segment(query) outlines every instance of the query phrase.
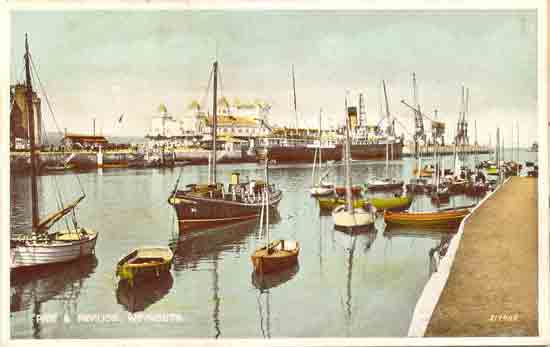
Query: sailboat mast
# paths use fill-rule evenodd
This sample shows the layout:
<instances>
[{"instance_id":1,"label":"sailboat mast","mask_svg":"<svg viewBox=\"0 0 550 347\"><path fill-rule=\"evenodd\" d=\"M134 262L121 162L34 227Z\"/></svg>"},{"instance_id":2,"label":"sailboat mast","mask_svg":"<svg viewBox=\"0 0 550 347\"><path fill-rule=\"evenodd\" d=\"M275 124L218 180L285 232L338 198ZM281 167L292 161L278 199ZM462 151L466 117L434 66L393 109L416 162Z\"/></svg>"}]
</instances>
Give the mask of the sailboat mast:
<instances>
[{"instance_id":1,"label":"sailboat mast","mask_svg":"<svg viewBox=\"0 0 550 347\"><path fill-rule=\"evenodd\" d=\"M31 77L30 66L30 57L27 34L25 34L25 54L24 58L25 62L26 84L26 106L28 114L29 137L30 147L31 171L31 198L32 222L33 232L39 223L39 209L38 202L37 179L37 157L35 139L35 128L33 104L33 94Z\"/></svg>"},{"instance_id":2,"label":"sailboat mast","mask_svg":"<svg viewBox=\"0 0 550 347\"><path fill-rule=\"evenodd\" d=\"M474 134L475 138L474 143L474 152L475 154L474 159L475 165L477 165L478 159L478 154L477 131L477 123L475 119L474 121Z\"/></svg>"},{"instance_id":3,"label":"sailboat mast","mask_svg":"<svg viewBox=\"0 0 550 347\"><path fill-rule=\"evenodd\" d=\"M389 139L391 131L389 107L388 99L386 89L385 81L383 79L382 84L383 82L383 87L385 102L386 112L386 116L388 124L388 127L386 139L386 177L388 177L389 172L388 149L389 143Z\"/></svg>"},{"instance_id":4,"label":"sailboat mast","mask_svg":"<svg viewBox=\"0 0 550 347\"><path fill-rule=\"evenodd\" d=\"M519 145L520 147L519 140L519 121L516 122L517 127L516 132L517 142L516 140L517 148L517 160L516 171L516 175L520 176L519 175L519 168L520 158Z\"/></svg>"},{"instance_id":5,"label":"sailboat mast","mask_svg":"<svg viewBox=\"0 0 550 347\"><path fill-rule=\"evenodd\" d=\"M352 183L351 178L350 157L351 157L350 153L350 149L349 118L347 102L347 96L345 101L346 117L346 128L345 159L345 171L346 179L345 183L346 193L346 206L349 213L353 214L354 211L352 201L352 196L351 187Z\"/></svg>"},{"instance_id":6,"label":"sailboat mast","mask_svg":"<svg viewBox=\"0 0 550 347\"><path fill-rule=\"evenodd\" d=\"M519 164L520 158L520 150L519 133L519 121L516 122L517 128L516 135L517 139L516 144L517 142L517 158Z\"/></svg>"},{"instance_id":7,"label":"sailboat mast","mask_svg":"<svg viewBox=\"0 0 550 347\"><path fill-rule=\"evenodd\" d=\"M497 128L496 137L496 146L495 150L496 154L496 162L497 170L499 177L499 182L500 180L500 147L499 149L500 143L499 132L499 128Z\"/></svg>"},{"instance_id":8,"label":"sailboat mast","mask_svg":"<svg viewBox=\"0 0 550 347\"><path fill-rule=\"evenodd\" d=\"M216 176L217 146L217 87L218 67L218 63L216 60L213 65L213 111L212 134L212 163L211 168L212 172L210 176L212 180L209 184L216 184L217 180Z\"/></svg>"},{"instance_id":9,"label":"sailboat mast","mask_svg":"<svg viewBox=\"0 0 550 347\"><path fill-rule=\"evenodd\" d=\"M515 160L514 142L514 127L512 122L511 134L512 132L511 141L511 161L514 162Z\"/></svg>"},{"instance_id":10,"label":"sailboat mast","mask_svg":"<svg viewBox=\"0 0 550 347\"><path fill-rule=\"evenodd\" d=\"M292 78L293 96L293 104L295 116L296 126L296 131L298 128L298 119L297 106L296 93L295 82L294 65L292 65Z\"/></svg>"},{"instance_id":11,"label":"sailboat mast","mask_svg":"<svg viewBox=\"0 0 550 347\"><path fill-rule=\"evenodd\" d=\"M386 89L385 81L383 79L383 87L385 102L386 111L386 115L388 123L388 130L391 129L390 116L388 99Z\"/></svg>"},{"instance_id":12,"label":"sailboat mast","mask_svg":"<svg viewBox=\"0 0 550 347\"><path fill-rule=\"evenodd\" d=\"M322 108L320 108L319 119L319 173L321 173L320 169L322 168L322 127Z\"/></svg>"},{"instance_id":13,"label":"sailboat mast","mask_svg":"<svg viewBox=\"0 0 550 347\"><path fill-rule=\"evenodd\" d=\"M266 188L265 193L265 198L266 216L266 231L267 243L267 247L269 247L270 242L269 223L269 192L268 188Z\"/></svg>"}]
</instances>

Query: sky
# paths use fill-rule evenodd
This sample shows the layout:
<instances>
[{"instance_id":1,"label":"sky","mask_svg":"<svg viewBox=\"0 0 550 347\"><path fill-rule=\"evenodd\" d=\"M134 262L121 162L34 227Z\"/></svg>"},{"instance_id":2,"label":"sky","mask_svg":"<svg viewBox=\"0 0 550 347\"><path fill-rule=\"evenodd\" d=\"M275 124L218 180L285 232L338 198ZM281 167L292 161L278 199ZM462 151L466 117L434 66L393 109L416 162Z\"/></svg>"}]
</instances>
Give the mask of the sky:
<instances>
[{"instance_id":1,"label":"sky","mask_svg":"<svg viewBox=\"0 0 550 347\"><path fill-rule=\"evenodd\" d=\"M505 142L512 142L512 125L519 121L521 145L530 144L537 135L537 27L535 11L344 11L206 10L184 11L166 10L144 11L26 11L14 12L11 25L11 81L23 79L24 32L29 34L31 54L60 128L73 132L92 132L92 118L97 118L97 128L107 135L146 135L159 104L164 103L171 114L178 118L190 113L188 106L192 100L204 100L213 60L219 60L222 84L221 94L232 100L236 97L243 101L262 99L272 104L270 123L294 126L294 114L290 106L291 66L295 69L297 104L300 126L317 127L319 111L322 107L324 127L340 124L344 121L344 105L346 93L350 104L356 104L359 91L366 95L368 121L380 119L382 96L381 80L386 80L390 113L399 120L398 132L413 133L413 114L400 101L404 99L412 103L412 71L417 75L419 101L424 112L431 116L437 108L440 120L447 122L447 135L453 135L460 108L460 90L463 85L470 89L470 137L474 137L473 122L477 123L477 136L480 143L494 142L497 125L503 129ZM47 129L56 129L45 104ZM125 119L118 125L117 120L122 113Z\"/></svg>"}]
</instances>

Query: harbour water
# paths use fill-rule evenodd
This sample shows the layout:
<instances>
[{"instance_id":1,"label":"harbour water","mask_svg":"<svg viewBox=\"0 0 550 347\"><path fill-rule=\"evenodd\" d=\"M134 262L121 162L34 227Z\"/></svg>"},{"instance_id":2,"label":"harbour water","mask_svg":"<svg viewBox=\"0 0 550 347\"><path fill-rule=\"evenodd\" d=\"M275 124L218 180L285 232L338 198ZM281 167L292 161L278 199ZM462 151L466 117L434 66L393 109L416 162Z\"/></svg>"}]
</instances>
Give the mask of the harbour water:
<instances>
[{"instance_id":1,"label":"harbour water","mask_svg":"<svg viewBox=\"0 0 550 347\"><path fill-rule=\"evenodd\" d=\"M321 215L316 200L309 196L307 189L311 182L311 165L271 167L269 180L282 188L284 197L271 219L271 237L296 239L301 244L299 267L266 279L269 289L257 289L257 279L252 274L250 255L264 240L259 238L259 223L254 221L210 231L179 235L174 211L167 200L181 169L102 170L76 175L62 174L39 177L42 216L56 209L53 186L58 185L65 201L77 198L80 183L88 195L77 211L82 226L100 231L95 257L75 263L51 267L35 272L11 274L11 337L16 338L84 338L165 337L373 337L406 336L416 302L434 267L429 251L450 236L446 232L406 229L387 229L381 216L374 231L353 236L334 230L331 215ZM119 287L114 274L117 261L130 250L141 245L169 245L176 254L170 276L139 289ZM30 226L29 177L13 175L11 181L11 234L24 233ZM218 179L228 183L231 172L239 172L242 178L263 178L263 166L255 164L218 165ZM353 162L352 169L354 184L363 184L368 177L385 175L385 163L381 161ZM207 181L208 172L205 166L182 167L181 185ZM413 158L390 162L390 175L408 180L413 169ZM411 210L436 210L427 196L416 196ZM476 201L464 196L452 196L448 207L468 205ZM343 166L334 166L331 177L335 183L343 183ZM537 153L521 151L520 160L535 161ZM489 155L481 155L480 160L489 159ZM452 158L446 158L449 169ZM136 318L138 312L145 314Z\"/></svg>"}]
</instances>

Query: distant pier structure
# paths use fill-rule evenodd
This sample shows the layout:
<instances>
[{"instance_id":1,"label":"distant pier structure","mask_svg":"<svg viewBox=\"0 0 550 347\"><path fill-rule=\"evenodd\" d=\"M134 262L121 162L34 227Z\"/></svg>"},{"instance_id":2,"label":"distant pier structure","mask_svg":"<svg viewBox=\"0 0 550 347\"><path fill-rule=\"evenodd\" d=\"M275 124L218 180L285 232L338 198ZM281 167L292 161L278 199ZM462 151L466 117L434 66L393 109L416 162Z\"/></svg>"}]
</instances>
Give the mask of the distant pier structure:
<instances>
[{"instance_id":1,"label":"distant pier structure","mask_svg":"<svg viewBox=\"0 0 550 347\"><path fill-rule=\"evenodd\" d=\"M27 109L26 98L28 89L25 84L17 83L10 86L10 149L23 149L28 147L29 135L29 110ZM42 143L42 125L41 100L34 91L32 94L33 113L35 118L36 129L35 134L35 143L40 144Z\"/></svg>"}]
</instances>

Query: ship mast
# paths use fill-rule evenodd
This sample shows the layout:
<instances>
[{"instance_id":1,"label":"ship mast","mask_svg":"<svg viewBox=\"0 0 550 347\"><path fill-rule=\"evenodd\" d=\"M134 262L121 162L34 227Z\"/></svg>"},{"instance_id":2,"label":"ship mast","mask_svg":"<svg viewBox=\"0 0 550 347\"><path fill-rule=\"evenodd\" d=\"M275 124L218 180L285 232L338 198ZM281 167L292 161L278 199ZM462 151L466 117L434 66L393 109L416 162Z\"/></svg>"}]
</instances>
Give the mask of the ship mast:
<instances>
[{"instance_id":1,"label":"ship mast","mask_svg":"<svg viewBox=\"0 0 550 347\"><path fill-rule=\"evenodd\" d=\"M212 157L211 172L210 176L211 180L208 184L216 184L217 179L216 178L216 165L217 157L216 159L217 149L217 87L218 63L216 60L213 65L213 111L212 134Z\"/></svg>"},{"instance_id":2,"label":"ship mast","mask_svg":"<svg viewBox=\"0 0 550 347\"><path fill-rule=\"evenodd\" d=\"M35 232L39 223L39 209L38 202L37 179L37 157L35 139L35 128L33 106L33 102L32 100L33 96L30 67L30 57L27 34L25 34L25 54L24 58L25 62L26 84L26 106L28 114L29 139L30 143L31 174L31 198L32 220L32 224L33 232Z\"/></svg>"}]
</instances>

